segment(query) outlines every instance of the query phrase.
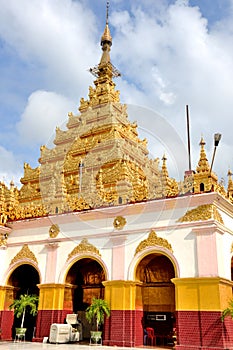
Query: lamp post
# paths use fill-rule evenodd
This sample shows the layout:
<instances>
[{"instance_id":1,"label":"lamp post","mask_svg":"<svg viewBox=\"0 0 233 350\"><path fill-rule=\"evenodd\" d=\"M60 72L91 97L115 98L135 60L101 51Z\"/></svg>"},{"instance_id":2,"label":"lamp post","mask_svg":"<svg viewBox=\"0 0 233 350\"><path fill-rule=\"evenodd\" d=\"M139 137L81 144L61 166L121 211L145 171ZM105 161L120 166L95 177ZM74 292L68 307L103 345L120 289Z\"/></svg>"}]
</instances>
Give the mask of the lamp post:
<instances>
[{"instance_id":1,"label":"lamp post","mask_svg":"<svg viewBox=\"0 0 233 350\"><path fill-rule=\"evenodd\" d=\"M222 135L220 133L216 133L215 135L214 133L214 149L212 159L210 170L210 176L212 171L212 170L215 156L217 147L218 146Z\"/></svg>"}]
</instances>

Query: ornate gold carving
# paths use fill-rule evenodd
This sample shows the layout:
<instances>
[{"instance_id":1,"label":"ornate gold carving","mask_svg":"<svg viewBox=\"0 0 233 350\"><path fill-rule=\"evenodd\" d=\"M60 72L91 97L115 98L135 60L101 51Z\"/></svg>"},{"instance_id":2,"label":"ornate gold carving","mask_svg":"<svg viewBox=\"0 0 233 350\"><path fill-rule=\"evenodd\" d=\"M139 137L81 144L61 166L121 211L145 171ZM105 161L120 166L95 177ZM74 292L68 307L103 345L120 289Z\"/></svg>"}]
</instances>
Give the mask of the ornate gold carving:
<instances>
[{"instance_id":1,"label":"ornate gold carving","mask_svg":"<svg viewBox=\"0 0 233 350\"><path fill-rule=\"evenodd\" d=\"M118 230L124 229L122 228L124 227L126 223L126 219L125 218L121 216L118 216L114 219L113 224L114 228Z\"/></svg>"},{"instance_id":2,"label":"ornate gold carving","mask_svg":"<svg viewBox=\"0 0 233 350\"><path fill-rule=\"evenodd\" d=\"M3 211L0 215L0 225L5 225L7 221L7 217L8 219L6 212Z\"/></svg>"},{"instance_id":3,"label":"ornate gold carving","mask_svg":"<svg viewBox=\"0 0 233 350\"><path fill-rule=\"evenodd\" d=\"M38 262L34 254L29 248L27 244L24 244L24 246L22 248L11 261L10 266L18 261L26 259L29 259L33 261L37 264L38 264Z\"/></svg>"},{"instance_id":4,"label":"ornate gold carving","mask_svg":"<svg viewBox=\"0 0 233 350\"><path fill-rule=\"evenodd\" d=\"M206 192L216 190L217 192L217 182L218 178L211 170L211 174L210 171L210 165L209 165L205 150L205 142L202 136L200 143L201 148L200 152L200 156L199 160L198 165L196 168L196 172L194 175L194 193Z\"/></svg>"},{"instance_id":5,"label":"ornate gold carving","mask_svg":"<svg viewBox=\"0 0 233 350\"><path fill-rule=\"evenodd\" d=\"M24 206L18 204L17 206L9 208L8 217L9 215L9 220L27 219L30 218L37 217L46 216L49 214L43 205L39 205L35 206L31 204Z\"/></svg>"},{"instance_id":6,"label":"ornate gold carving","mask_svg":"<svg viewBox=\"0 0 233 350\"><path fill-rule=\"evenodd\" d=\"M223 224L224 224L223 220L220 213L219 212L216 207L212 204L208 204L204 205L201 205L191 210L187 211L185 215L179 219L178 218L178 222L185 222L202 221L212 219L214 219L219 222Z\"/></svg>"},{"instance_id":7,"label":"ornate gold carving","mask_svg":"<svg viewBox=\"0 0 233 350\"><path fill-rule=\"evenodd\" d=\"M233 203L233 186L232 173L230 169L228 171L228 181L227 192L227 196L231 203Z\"/></svg>"},{"instance_id":8,"label":"ornate gold carving","mask_svg":"<svg viewBox=\"0 0 233 350\"><path fill-rule=\"evenodd\" d=\"M144 240L141 242L140 243L136 249L135 254L135 255L140 252L144 250L149 247L158 246L164 247L172 252L173 252L171 244L165 239L157 236L157 234L152 230L149 234L148 238Z\"/></svg>"},{"instance_id":9,"label":"ornate gold carving","mask_svg":"<svg viewBox=\"0 0 233 350\"><path fill-rule=\"evenodd\" d=\"M57 224L53 224L50 228L49 230L49 234L50 238L56 238L60 231L60 229L58 225Z\"/></svg>"},{"instance_id":10,"label":"ornate gold carving","mask_svg":"<svg viewBox=\"0 0 233 350\"><path fill-rule=\"evenodd\" d=\"M80 243L78 246L76 246L68 256L67 261L78 254L83 253L93 253L98 255L101 256L98 249L93 245L89 243L87 239L85 237Z\"/></svg>"},{"instance_id":11,"label":"ornate gold carving","mask_svg":"<svg viewBox=\"0 0 233 350\"><path fill-rule=\"evenodd\" d=\"M101 168L99 172L96 177L97 181L97 188L99 192L101 198L108 202L115 202L115 204L119 204L144 200L148 197L147 188L148 186L146 177L142 169L139 168L135 163L122 159L117 161L105 163ZM119 202L119 198L121 198L121 202Z\"/></svg>"},{"instance_id":12,"label":"ornate gold carving","mask_svg":"<svg viewBox=\"0 0 233 350\"><path fill-rule=\"evenodd\" d=\"M28 163L24 163L24 176L21 180L21 181L23 184L27 181L30 180L32 181L33 179L37 179L40 173L40 168L38 167L34 169L32 168L31 167Z\"/></svg>"},{"instance_id":13,"label":"ornate gold carving","mask_svg":"<svg viewBox=\"0 0 233 350\"><path fill-rule=\"evenodd\" d=\"M0 247L6 247L7 245L8 234L6 233L1 233L0 240Z\"/></svg>"}]
</instances>

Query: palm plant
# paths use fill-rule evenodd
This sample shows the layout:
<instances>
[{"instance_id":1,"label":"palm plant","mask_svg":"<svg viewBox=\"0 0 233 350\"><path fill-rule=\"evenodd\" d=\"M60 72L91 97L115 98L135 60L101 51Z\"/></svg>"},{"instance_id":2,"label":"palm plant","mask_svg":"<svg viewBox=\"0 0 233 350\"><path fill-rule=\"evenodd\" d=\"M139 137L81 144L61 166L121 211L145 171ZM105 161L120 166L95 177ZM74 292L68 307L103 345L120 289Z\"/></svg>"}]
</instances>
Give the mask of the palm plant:
<instances>
[{"instance_id":1,"label":"palm plant","mask_svg":"<svg viewBox=\"0 0 233 350\"><path fill-rule=\"evenodd\" d=\"M106 300L102 299L93 298L92 301L91 305L86 309L86 318L89 323L91 323L94 319L96 326L96 331L98 331L100 325L104 323L104 320L105 316L108 317L110 316L110 308Z\"/></svg>"},{"instance_id":2,"label":"palm plant","mask_svg":"<svg viewBox=\"0 0 233 350\"><path fill-rule=\"evenodd\" d=\"M31 313L34 317L37 313L38 300L38 296L37 295L33 295L24 294L20 295L19 299L14 300L14 301L9 307L10 309L14 309L14 313L17 318L19 318L22 316L21 324L21 328L23 328L24 324L26 310L30 310L30 315Z\"/></svg>"},{"instance_id":3,"label":"palm plant","mask_svg":"<svg viewBox=\"0 0 233 350\"><path fill-rule=\"evenodd\" d=\"M222 312L221 318L223 322L223 320L224 320L226 316L230 316L233 320L233 298L229 301L228 306L228 308L224 309Z\"/></svg>"}]
</instances>

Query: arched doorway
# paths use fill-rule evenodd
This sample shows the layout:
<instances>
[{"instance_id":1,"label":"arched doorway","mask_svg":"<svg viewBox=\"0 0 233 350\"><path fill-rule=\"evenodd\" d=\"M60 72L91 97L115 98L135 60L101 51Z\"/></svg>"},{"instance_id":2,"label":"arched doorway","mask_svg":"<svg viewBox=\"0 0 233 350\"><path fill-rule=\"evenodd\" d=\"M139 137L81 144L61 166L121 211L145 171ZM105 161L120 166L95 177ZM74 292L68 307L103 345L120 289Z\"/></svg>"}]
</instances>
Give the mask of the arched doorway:
<instances>
[{"instance_id":1,"label":"arched doorway","mask_svg":"<svg viewBox=\"0 0 233 350\"><path fill-rule=\"evenodd\" d=\"M81 322L83 326L83 338L89 338L91 325L88 324L86 320L85 313L86 308L90 305L93 297L98 298L104 298L104 287L102 282L106 280L106 275L103 268L100 263L96 260L90 257L86 257L78 260L72 265L67 274L65 283L72 286L72 308L74 313L78 313L78 317Z\"/></svg>"},{"instance_id":2,"label":"arched doorway","mask_svg":"<svg viewBox=\"0 0 233 350\"><path fill-rule=\"evenodd\" d=\"M142 258L137 267L136 272L136 279L143 283L142 288L143 323L144 328L153 328L155 336L153 345L167 345L172 344L173 329L175 328L175 286L170 280L175 277L175 272L174 267L170 259L162 253L157 252L155 253L150 253Z\"/></svg>"},{"instance_id":3,"label":"arched doorway","mask_svg":"<svg viewBox=\"0 0 233 350\"><path fill-rule=\"evenodd\" d=\"M21 294L34 294L39 296L39 290L37 286L40 282L40 279L38 271L32 265L28 264L23 264L15 268L15 269L11 274L8 280L7 284L14 287L13 292L13 300L18 299ZM36 321L36 317L31 315L30 313L26 313L24 327L27 328L26 336L26 340L31 341L33 337L35 330ZM12 330L12 338L14 338L15 332L15 328L20 327L21 318L14 317L14 320Z\"/></svg>"}]
</instances>

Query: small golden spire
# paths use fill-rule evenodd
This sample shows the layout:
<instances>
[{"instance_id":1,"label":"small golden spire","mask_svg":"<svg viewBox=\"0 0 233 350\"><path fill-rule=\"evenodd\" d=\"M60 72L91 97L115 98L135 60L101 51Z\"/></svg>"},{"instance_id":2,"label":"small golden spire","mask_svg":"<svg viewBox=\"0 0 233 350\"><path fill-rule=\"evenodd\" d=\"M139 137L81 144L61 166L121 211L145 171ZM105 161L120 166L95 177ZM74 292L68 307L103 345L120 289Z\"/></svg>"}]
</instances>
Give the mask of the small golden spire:
<instances>
[{"instance_id":1,"label":"small golden spire","mask_svg":"<svg viewBox=\"0 0 233 350\"><path fill-rule=\"evenodd\" d=\"M165 152L162 158L163 163L162 166L162 173L165 179L169 177L167 167L167 163L166 165L167 158L165 154Z\"/></svg>"},{"instance_id":2,"label":"small golden spire","mask_svg":"<svg viewBox=\"0 0 233 350\"><path fill-rule=\"evenodd\" d=\"M203 137L201 137L201 140L199 144L200 144L201 148L200 152L200 156L197 168L196 169L197 173L209 173L210 169L210 168L207 157L206 158L205 148L205 144L206 144Z\"/></svg>"},{"instance_id":3,"label":"small golden spire","mask_svg":"<svg viewBox=\"0 0 233 350\"><path fill-rule=\"evenodd\" d=\"M103 47L106 42L110 47L112 44L112 39L109 28L108 24L109 10L109 1L107 1L106 10L106 23L105 27L104 32L101 38L101 46Z\"/></svg>"},{"instance_id":4,"label":"small golden spire","mask_svg":"<svg viewBox=\"0 0 233 350\"><path fill-rule=\"evenodd\" d=\"M200 152L200 156L197 167L196 168L196 172L194 175L194 193L207 192L217 190L217 181L218 179L216 175L212 172L206 155L205 146L205 142L203 136L201 138L200 144L201 148Z\"/></svg>"},{"instance_id":5,"label":"small golden spire","mask_svg":"<svg viewBox=\"0 0 233 350\"><path fill-rule=\"evenodd\" d=\"M94 107L102 105L100 104L105 104L109 102L119 102L119 91L115 89L115 83L113 82L113 78L120 76L120 72L115 68L111 62L110 56L110 52L112 43L112 39L108 25L109 2L107 2L106 21L104 32L101 38L102 55L99 64L92 68L90 68L90 72L97 78L94 82L95 88L89 87L89 101L82 98L80 101L79 111L86 111L88 107Z\"/></svg>"}]
</instances>

